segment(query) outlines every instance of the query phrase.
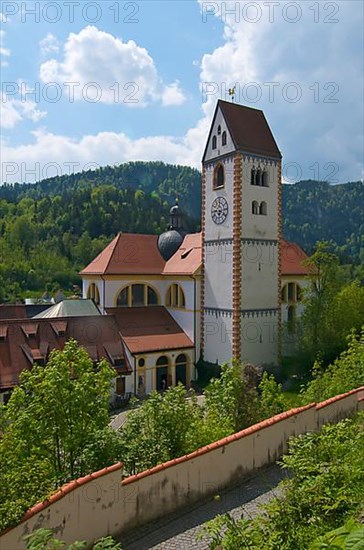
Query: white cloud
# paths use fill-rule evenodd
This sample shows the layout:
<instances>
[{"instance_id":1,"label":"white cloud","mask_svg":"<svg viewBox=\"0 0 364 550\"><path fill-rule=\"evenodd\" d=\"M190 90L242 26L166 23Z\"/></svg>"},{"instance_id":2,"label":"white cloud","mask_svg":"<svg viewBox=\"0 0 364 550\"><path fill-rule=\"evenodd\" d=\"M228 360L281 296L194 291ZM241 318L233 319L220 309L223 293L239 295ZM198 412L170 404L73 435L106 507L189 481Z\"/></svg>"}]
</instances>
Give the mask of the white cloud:
<instances>
[{"instance_id":1,"label":"white cloud","mask_svg":"<svg viewBox=\"0 0 364 550\"><path fill-rule=\"evenodd\" d=\"M39 43L40 49L42 54L46 55L52 53L57 53L59 50L59 42L56 36L49 32Z\"/></svg>"},{"instance_id":2,"label":"white cloud","mask_svg":"<svg viewBox=\"0 0 364 550\"><path fill-rule=\"evenodd\" d=\"M194 158L194 151L196 143L201 144L196 130L182 139L166 136L152 136L133 140L123 133L101 132L95 135L87 135L78 140L72 139L66 136L56 135L43 130L32 131L35 140L32 144L15 147L9 147L4 140L2 146L3 160L0 181L4 182L25 181L33 181L54 175L69 173L69 162L73 167L73 171L77 172L90 166L96 167L108 164L112 165L132 160L162 160L167 162L199 166L200 159Z\"/></svg>"},{"instance_id":3,"label":"white cloud","mask_svg":"<svg viewBox=\"0 0 364 550\"><path fill-rule=\"evenodd\" d=\"M0 128L10 129L12 128L23 119L29 119L36 123L46 115L46 112L38 110L36 103L30 100L26 100L16 99L8 97L4 94L1 95L0 112Z\"/></svg>"},{"instance_id":4,"label":"white cloud","mask_svg":"<svg viewBox=\"0 0 364 550\"><path fill-rule=\"evenodd\" d=\"M185 94L181 91L178 80L172 84L168 86L166 86L163 92L162 97L162 104L165 106L177 106L183 104L186 100Z\"/></svg>"},{"instance_id":5,"label":"white cloud","mask_svg":"<svg viewBox=\"0 0 364 550\"><path fill-rule=\"evenodd\" d=\"M8 60L2 58L6 57L10 57L11 53L10 49L4 47L5 30L0 30L0 62L1 66L5 67L8 66ZM4 19L3 15L1 14L0 14L2 17L1 21L5 20Z\"/></svg>"},{"instance_id":6,"label":"white cloud","mask_svg":"<svg viewBox=\"0 0 364 550\"><path fill-rule=\"evenodd\" d=\"M102 132L76 140L43 130L34 133L31 144L13 148L3 143L3 160L30 168L38 162L41 170L50 162L58 163L67 173L67 162L79 163L74 171L79 171L86 163L113 164L131 160L161 160L200 167L201 158L216 101L236 82L240 84L238 102L264 110L283 155L284 165L295 162L302 167L301 177L316 177L312 167L319 163L320 179L325 179L333 167L324 168L329 162L336 163L340 171L334 176L340 181L360 178L362 174L362 108L360 94L362 83L360 56L361 16L356 10L357 2L340 2L340 24L313 21L314 15L309 4L299 3L304 9L302 20L295 24L287 22L282 15L282 2L277 9L274 22L270 24L267 11L263 12L262 21L253 24L231 17L224 20L224 32L219 46L201 58L200 88L207 82L215 84L215 92L208 95L202 106L201 119L183 136L150 136L133 140L124 133ZM62 63L52 59L41 65L41 74L44 82L78 81L81 87L92 81L98 83L104 94L103 101L113 103L115 91L108 87L118 81L121 95L125 82L137 82L139 106L158 100L164 105L183 103L178 81L167 86L161 82L153 60L147 51L133 41L125 42L93 27L88 27L77 34L70 34L66 43ZM297 103L287 101L283 93L284 85L297 81L303 96ZM248 96L244 85L255 82L262 95L255 103ZM337 83L338 90L333 97L339 99L339 104L326 101L333 89L323 87L329 82ZM24 181L20 173L7 176L9 181ZM319 85L320 99L314 102L314 83ZM274 98L269 97L269 83L274 83ZM320 12L322 18L328 16L328 12ZM283 173L283 178L289 182L288 174ZM41 172L39 178L49 175Z\"/></svg>"},{"instance_id":7,"label":"white cloud","mask_svg":"<svg viewBox=\"0 0 364 550\"><path fill-rule=\"evenodd\" d=\"M246 11L247 2L210 2L210 10L217 13L205 16L210 22L217 18L224 23L224 43L209 54L204 55L201 62L201 87L211 93L205 95L204 113L209 117L218 98L228 99L226 92L234 83L238 83L236 102L264 110L282 153L284 163L298 163L298 178L318 176L314 166L317 162L320 168L319 179L330 177L332 167L328 163L335 163L339 171L334 177L340 181L360 177L363 145L362 130L363 110L361 92L363 86L362 63L362 37L363 13L361 4L351 0L332 5L330 11L318 4L319 11L315 11L310 3L281 2L274 8L274 15L270 15L271 3L250 2L250 11ZM207 9L205 1L199 0L202 11ZM236 11L231 15L224 14L224 9ZM296 92L299 98L297 102L290 101ZM298 23L290 22L298 12ZM258 21L251 22L259 14Z\"/></svg>"},{"instance_id":8,"label":"white cloud","mask_svg":"<svg viewBox=\"0 0 364 550\"><path fill-rule=\"evenodd\" d=\"M125 106L143 107L152 101L161 101L165 105L180 105L184 100L184 96L177 83L166 86L159 77L154 61L146 49L137 45L135 41L131 40L124 42L119 38L98 29L94 26L87 26L77 34L70 33L64 47L64 55L61 63L54 59L49 60L43 63L40 68L40 77L44 83L56 82L62 85L66 82L76 83L75 90L75 99L81 99L87 97L97 98L97 101L108 103L121 103Z\"/></svg>"}]
</instances>

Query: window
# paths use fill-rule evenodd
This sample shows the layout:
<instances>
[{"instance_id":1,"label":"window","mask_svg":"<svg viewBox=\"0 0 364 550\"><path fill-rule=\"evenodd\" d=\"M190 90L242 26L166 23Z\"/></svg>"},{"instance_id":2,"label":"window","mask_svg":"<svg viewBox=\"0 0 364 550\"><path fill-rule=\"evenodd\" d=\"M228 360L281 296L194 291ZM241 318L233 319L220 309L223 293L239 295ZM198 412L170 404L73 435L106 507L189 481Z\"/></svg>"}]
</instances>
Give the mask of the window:
<instances>
[{"instance_id":1,"label":"window","mask_svg":"<svg viewBox=\"0 0 364 550\"><path fill-rule=\"evenodd\" d=\"M177 386L179 382L180 383L186 386L187 382L187 357L185 354L181 354L177 357L176 362L176 384Z\"/></svg>"},{"instance_id":2,"label":"window","mask_svg":"<svg viewBox=\"0 0 364 550\"><path fill-rule=\"evenodd\" d=\"M166 305L170 307L183 308L185 308L185 296L183 290L181 286L177 284L172 284L169 288L167 292L167 294Z\"/></svg>"},{"instance_id":3,"label":"window","mask_svg":"<svg viewBox=\"0 0 364 550\"><path fill-rule=\"evenodd\" d=\"M224 168L222 164L218 164L215 169L214 172L213 185L213 189L223 188L224 186L225 181Z\"/></svg>"},{"instance_id":4,"label":"window","mask_svg":"<svg viewBox=\"0 0 364 550\"><path fill-rule=\"evenodd\" d=\"M287 284L282 288L281 298L283 303L293 303L300 302L302 299L302 290L300 286L296 283L295 282L291 282Z\"/></svg>"},{"instance_id":5,"label":"window","mask_svg":"<svg viewBox=\"0 0 364 550\"><path fill-rule=\"evenodd\" d=\"M282 288L281 293L281 297L282 303L286 303L287 301L287 285L286 285Z\"/></svg>"},{"instance_id":6,"label":"window","mask_svg":"<svg viewBox=\"0 0 364 550\"><path fill-rule=\"evenodd\" d=\"M262 184L264 187L268 187L269 186L268 183L268 172L266 171L264 171L262 175Z\"/></svg>"},{"instance_id":7,"label":"window","mask_svg":"<svg viewBox=\"0 0 364 550\"><path fill-rule=\"evenodd\" d=\"M221 126L219 125L218 127L217 134L220 135L221 135Z\"/></svg>"},{"instance_id":8,"label":"window","mask_svg":"<svg viewBox=\"0 0 364 550\"><path fill-rule=\"evenodd\" d=\"M123 377L117 377L116 380L116 394L119 395L124 395L125 393L125 378Z\"/></svg>"},{"instance_id":9,"label":"window","mask_svg":"<svg viewBox=\"0 0 364 550\"><path fill-rule=\"evenodd\" d=\"M291 302L295 301L295 284L291 282L292 283L288 283L288 301Z\"/></svg>"},{"instance_id":10,"label":"window","mask_svg":"<svg viewBox=\"0 0 364 550\"><path fill-rule=\"evenodd\" d=\"M155 290L150 286L146 284L134 284L128 286L121 290L117 298L116 303L117 307L139 307L157 305L159 304L158 296Z\"/></svg>"},{"instance_id":11,"label":"window","mask_svg":"<svg viewBox=\"0 0 364 550\"><path fill-rule=\"evenodd\" d=\"M217 147L217 140L216 136L213 136L212 141L212 148L214 151Z\"/></svg>"},{"instance_id":12,"label":"window","mask_svg":"<svg viewBox=\"0 0 364 550\"><path fill-rule=\"evenodd\" d=\"M227 143L227 135L225 130L222 134L222 146L225 146Z\"/></svg>"},{"instance_id":13,"label":"window","mask_svg":"<svg viewBox=\"0 0 364 550\"><path fill-rule=\"evenodd\" d=\"M253 168L251 171L251 185L256 185L256 170Z\"/></svg>"},{"instance_id":14,"label":"window","mask_svg":"<svg viewBox=\"0 0 364 550\"><path fill-rule=\"evenodd\" d=\"M97 285L94 283L92 283L88 288L87 294L87 298L92 300L98 305L100 304L100 300L99 291Z\"/></svg>"},{"instance_id":15,"label":"window","mask_svg":"<svg viewBox=\"0 0 364 550\"><path fill-rule=\"evenodd\" d=\"M125 288L120 292L120 293L117 300L117 306L120 307L127 307L128 305L128 301L129 287Z\"/></svg>"},{"instance_id":16,"label":"window","mask_svg":"<svg viewBox=\"0 0 364 550\"><path fill-rule=\"evenodd\" d=\"M158 298L156 292L149 286L147 286L147 304L148 306L153 305L158 305Z\"/></svg>"},{"instance_id":17,"label":"window","mask_svg":"<svg viewBox=\"0 0 364 550\"><path fill-rule=\"evenodd\" d=\"M138 361L138 366L140 367L144 367L145 365L145 360L144 358L140 358Z\"/></svg>"},{"instance_id":18,"label":"window","mask_svg":"<svg viewBox=\"0 0 364 550\"><path fill-rule=\"evenodd\" d=\"M262 173L260 169L257 169L256 174L256 182L255 184L259 186L263 185L262 184Z\"/></svg>"},{"instance_id":19,"label":"window","mask_svg":"<svg viewBox=\"0 0 364 550\"><path fill-rule=\"evenodd\" d=\"M168 385L170 385L169 375L168 371L169 363L167 356L162 356L157 359L156 365L156 387L157 391L163 391L167 389Z\"/></svg>"},{"instance_id":20,"label":"window","mask_svg":"<svg viewBox=\"0 0 364 550\"><path fill-rule=\"evenodd\" d=\"M132 305L133 307L144 306L144 285L140 284L135 284L133 285L132 286Z\"/></svg>"},{"instance_id":21,"label":"window","mask_svg":"<svg viewBox=\"0 0 364 550\"><path fill-rule=\"evenodd\" d=\"M257 215L259 214L259 205L257 201L253 201L252 204L252 214Z\"/></svg>"},{"instance_id":22,"label":"window","mask_svg":"<svg viewBox=\"0 0 364 550\"><path fill-rule=\"evenodd\" d=\"M266 201L265 203L264 201L260 203L259 214L262 215L267 215L267 206Z\"/></svg>"}]
</instances>

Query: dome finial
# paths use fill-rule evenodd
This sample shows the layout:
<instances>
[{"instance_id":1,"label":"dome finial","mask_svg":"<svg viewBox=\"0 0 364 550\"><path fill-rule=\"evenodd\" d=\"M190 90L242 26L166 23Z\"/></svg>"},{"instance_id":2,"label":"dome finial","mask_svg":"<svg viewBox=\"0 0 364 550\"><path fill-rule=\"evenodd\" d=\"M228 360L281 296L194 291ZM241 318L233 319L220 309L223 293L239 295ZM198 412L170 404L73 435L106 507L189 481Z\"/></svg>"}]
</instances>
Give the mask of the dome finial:
<instances>
[{"instance_id":1,"label":"dome finial","mask_svg":"<svg viewBox=\"0 0 364 550\"><path fill-rule=\"evenodd\" d=\"M177 197L176 197L175 201L175 205L170 209L170 224L169 229L173 229L179 231L183 231L183 213L179 205L179 201Z\"/></svg>"}]
</instances>

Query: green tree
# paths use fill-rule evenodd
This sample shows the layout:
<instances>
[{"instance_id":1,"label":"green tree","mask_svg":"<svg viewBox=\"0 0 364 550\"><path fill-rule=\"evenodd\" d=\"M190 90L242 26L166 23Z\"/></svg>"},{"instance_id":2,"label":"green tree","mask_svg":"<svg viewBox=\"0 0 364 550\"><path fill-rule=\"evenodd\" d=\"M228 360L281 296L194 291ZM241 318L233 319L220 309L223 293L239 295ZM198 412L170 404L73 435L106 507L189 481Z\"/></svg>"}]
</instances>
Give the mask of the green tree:
<instances>
[{"instance_id":1,"label":"green tree","mask_svg":"<svg viewBox=\"0 0 364 550\"><path fill-rule=\"evenodd\" d=\"M251 366L245 366L239 362L233 359L231 365L227 364L222 365L220 378L212 379L205 391L205 404L207 417L212 416L213 420L227 432L232 433L251 425L259 419L258 402L258 394L256 388L256 381Z\"/></svg>"},{"instance_id":2,"label":"green tree","mask_svg":"<svg viewBox=\"0 0 364 550\"><path fill-rule=\"evenodd\" d=\"M302 394L303 398L307 403L312 402L318 402L359 387L364 386L364 326L361 331L355 332L354 330L348 337L348 347L333 363L325 369L320 362L316 362L313 371L313 378L307 385Z\"/></svg>"},{"instance_id":3,"label":"green tree","mask_svg":"<svg viewBox=\"0 0 364 550\"><path fill-rule=\"evenodd\" d=\"M305 307L304 313L302 319L302 342L304 346L309 352L312 360L319 354L326 355L332 340L333 327L329 325L328 317L328 313L334 298L339 289L338 270L339 261L336 255L331 252L329 243L325 242L319 242L316 246L316 250L312 255L305 263L311 272L309 288L305 291L303 300Z\"/></svg>"},{"instance_id":4,"label":"green tree","mask_svg":"<svg viewBox=\"0 0 364 550\"><path fill-rule=\"evenodd\" d=\"M103 360L95 368L87 352L74 341L70 339L63 351L53 350L46 366L42 367L34 365L31 371L23 371L20 378L20 385L15 388L7 405L0 409L0 428L2 432L0 443L0 527L4 527L17 520L28 507L47 495L50 491L68 481L116 462L119 455L118 436L108 426L109 421L108 408L111 381L114 375L113 369ZM95 441L100 439L100 453L95 448Z\"/></svg>"},{"instance_id":5,"label":"green tree","mask_svg":"<svg viewBox=\"0 0 364 550\"><path fill-rule=\"evenodd\" d=\"M268 373L264 372L262 379L258 387L260 393L259 398L259 409L260 419L266 419L282 412L288 408L288 404L282 391L282 385L277 383L273 375L268 375Z\"/></svg>"},{"instance_id":6,"label":"green tree","mask_svg":"<svg viewBox=\"0 0 364 550\"><path fill-rule=\"evenodd\" d=\"M187 454L205 443L202 426L203 420L203 410L198 406L196 396L192 394L191 398L186 400L186 390L180 383L178 386L169 388L165 393L152 392L147 400L138 406L128 414L127 419L120 431L122 438L122 459L125 470L129 473L139 472L165 461Z\"/></svg>"}]
</instances>

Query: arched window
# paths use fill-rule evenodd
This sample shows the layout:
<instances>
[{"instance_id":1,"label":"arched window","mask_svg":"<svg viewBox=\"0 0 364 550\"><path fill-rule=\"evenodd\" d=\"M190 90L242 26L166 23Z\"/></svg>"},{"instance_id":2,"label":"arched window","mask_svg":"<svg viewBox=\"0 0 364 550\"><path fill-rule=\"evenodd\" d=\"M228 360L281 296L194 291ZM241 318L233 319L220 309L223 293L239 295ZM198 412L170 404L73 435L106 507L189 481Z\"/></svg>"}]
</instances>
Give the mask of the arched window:
<instances>
[{"instance_id":1,"label":"arched window","mask_svg":"<svg viewBox=\"0 0 364 550\"><path fill-rule=\"evenodd\" d=\"M291 282L289 283L288 284L288 302L295 302L296 295L295 290L295 283Z\"/></svg>"},{"instance_id":2,"label":"arched window","mask_svg":"<svg viewBox=\"0 0 364 550\"><path fill-rule=\"evenodd\" d=\"M167 292L167 296L166 303L167 307L185 308L185 304L186 305L184 292L181 286L177 284L172 284L169 288Z\"/></svg>"},{"instance_id":3,"label":"arched window","mask_svg":"<svg viewBox=\"0 0 364 550\"><path fill-rule=\"evenodd\" d=\"M257 201L253 201L252 204L252 214L256 215L259 214L259 205Z\"/></svg>"},{"instance_id":4,"label":"arched window","mask_svg":"<svg viewBox=\"0 0 364 550\"><path fill-rule=\"evenodd\" d=\"M158 296L155 290L150 286L146 284L132 284L122 289L118 295L116 302L117 307L139 307L157 305L159 304Z\"/></svg>"},{"instance_id":5,"label":"arched window","mask_svg":"<svg viewBox=\"0 0 364 550\"><path fill-rule=\"evenodd\" d=\"M213 185L213 189L223 188L224 187L225 179L224 168L222 164L218 164L215 169L214 172Z\"/></svg>"},{"instance_id":6,"label":"arched window","mask_svg":"<svg viewBox=\"0 0 364 550\"><path fill-rule=\"evenodd\" d=\"M262 173L260 169L258 168L256 172L256 185L261 186L262 184Z\"/></svg>"},{"instance_id":7,"label":"arched window","mask_svg":"<svg viewBox=\"0 0 364 550\"><path fill-rule=\"evenodd\" d=\"M292 305L288 307L287 314L287 318L288 332L291 334L295 333L296 313L295 306L292 306Z\"/></svg>"},{"instance_id":8,"label":"arched window","mask_svg":"<svg viewBox=\"0 0 364 550\"><path fill-rule=\"evenodd\" d=\"M168 369L169 365L168 356L162 356L157 359L156 364L156 387L157 391L163 391L167 389L170 384Z\"/></svg>"},{"instance_id":9,"label":"arched window","mask_svg":"<svg viewBox=\"0 0 364 550\"><path fill-rule=\"evenodd\" d=\"M259 214L262 215L267 215L267 206L266 201L265 203L264 201L260 203Z\"/></svg>"},{"instance_id":10,"label":"arched window","mask_svg":"<svg viewBox=\"0 0 364 550\"><path fill-rule=\"evenodd\" d=\"M284 285L284 286L281 291L281 299L282 303L286 303L287 301L287 285Z\"/></svg>"},{"instance_id":11,"label":"arched window","mask_svg":"<svg viewBox=\"0 0 364 550\"><path fill-rule=\"evenodd\" d=\"M268 172L266 171L264 171L262 175L262 184L263 186L267 187L269 186L268 183Z\"/></svg>"},{"instance_id":12,"label":"arched window","mask_svg":"<svg viewBox=\"0 0 364 550\"><path fill-rule=\"evenodd\" d=\"M256 185L256 171L254 167L251 171L251 185Z\"/></svg>"},{"instance_id":13,"label":"arched window","mask_svg":"<svg viewBox=\"0 0 364 550\"><path fill-rule=\"evenodd\" d=\"M187 382L187 356L184 354L180 354L176 359L176 384L177 386L179 382L180 383L186 386Z\"/></svg>"},{"instance_id":14,"label":"arched window","mask_svg":"<svg viewBox=\"0 0 364 550\"><path fill-rule=\"evenodd\" d=\"M128 296L129 292L129 287L125 288L119 293L117 300L117 306L120 307L127 307L129 304Z\"/></svg>"},{"instance_id":15,"label":"arched window","mask_svg":"<svg viewBox=\"0 0 364 550\"><path fill-rule=\"evenodd\" d=\"M221 133L221 126L219 125L217 130L217 134L220 135Z\"/></svg>"},{"instance_id":16,"label":"arched window","mask_svg":"<svg viewBox=\"0 0 364 550\"><path fill-rule=\"evenodd\" d=\"M222 146L225 146L227 143L227 134L225 130L222 134Z\"/></svg>"},{"instance_id":17,"label":"arched window","mask_svg":"<svg viewBox=\"0 0 364 550\"><path fill-rule=\"evenodd\" d=\"M289 282L289 283L285 285L282 289L282 302L287 303L293 303L300 302L302 299L302 290L300 286L296 283L294 282Z\"/></svg>"},{"instance_id":18,"label":"arched window","mask_svg":"<svg viewBox=\"0 0 364 550\"><path fill-rule=\"evenodd\" d=\"M214 151L217 147L217 140L216 136L213 136L212 141L212 148Z\"/></svg>"},{"instance_id":19,"label":"arched window","mask_svg":"<svg viewBox=\"0 0 364 550\"><path fill-rule=\"evenodd\" d=\"M88 288L87 294L87 298L92 300L98 305L100 304L100 300L99 291L97 285L94 283L92 283Z\"/></svg>"}]
</instances>

